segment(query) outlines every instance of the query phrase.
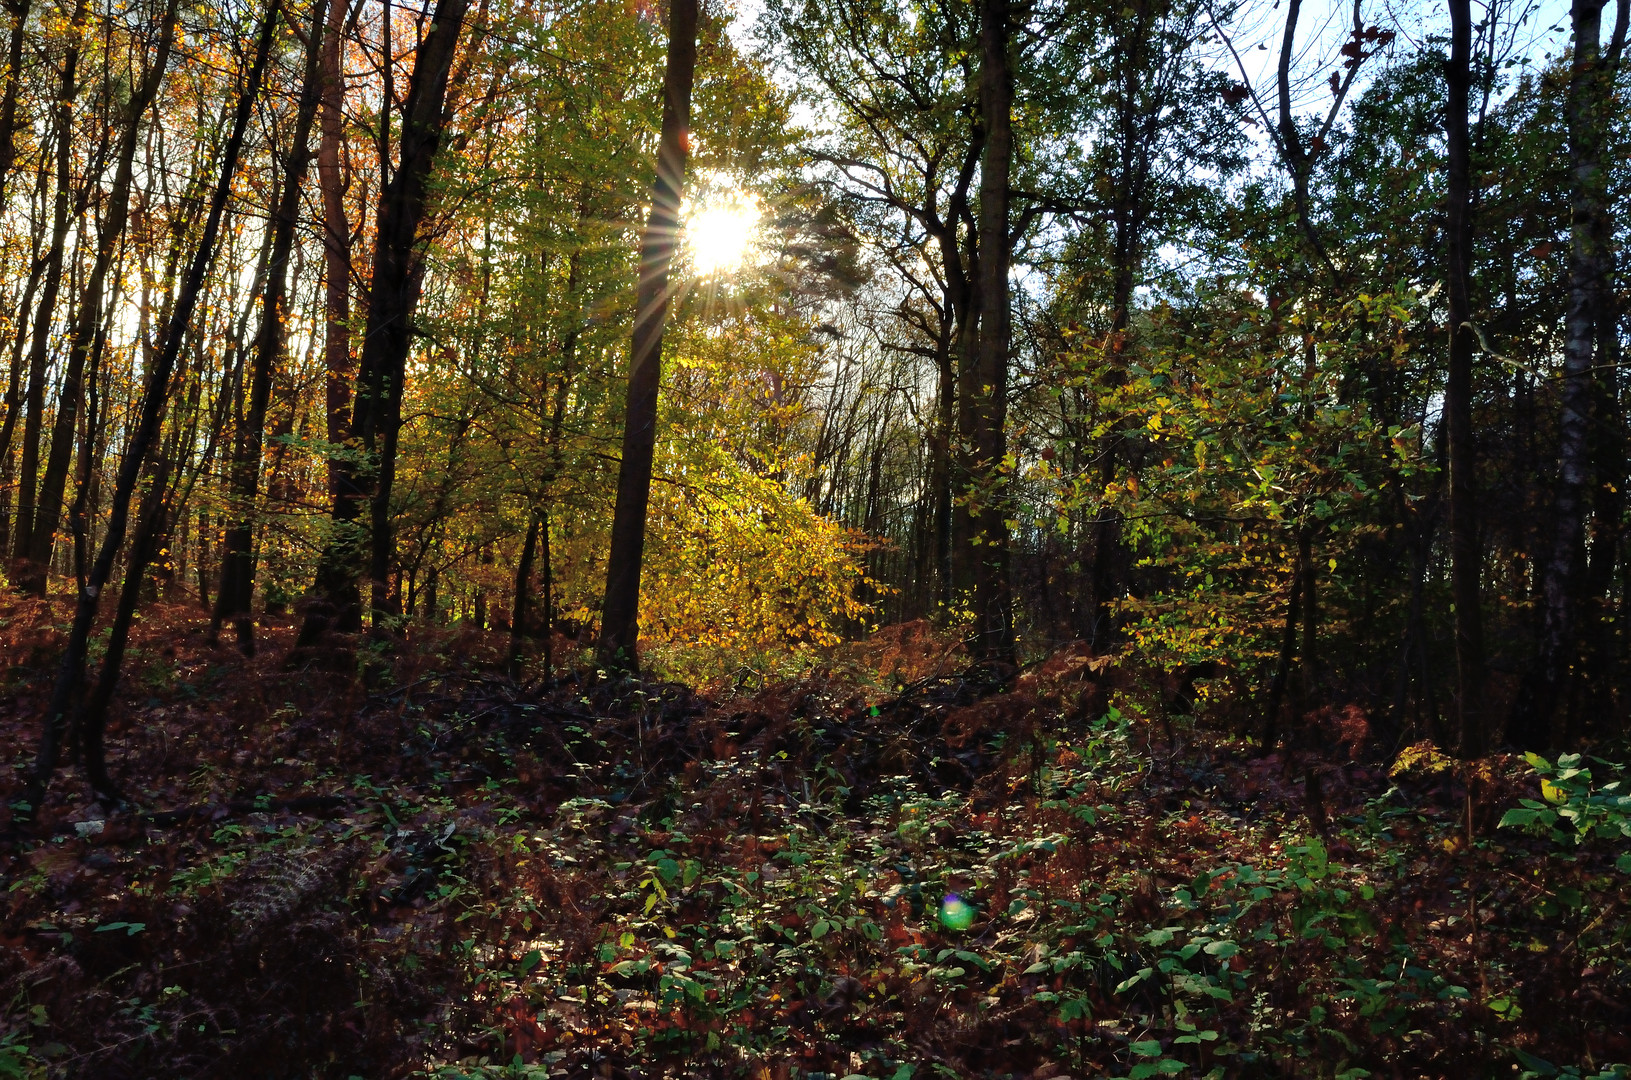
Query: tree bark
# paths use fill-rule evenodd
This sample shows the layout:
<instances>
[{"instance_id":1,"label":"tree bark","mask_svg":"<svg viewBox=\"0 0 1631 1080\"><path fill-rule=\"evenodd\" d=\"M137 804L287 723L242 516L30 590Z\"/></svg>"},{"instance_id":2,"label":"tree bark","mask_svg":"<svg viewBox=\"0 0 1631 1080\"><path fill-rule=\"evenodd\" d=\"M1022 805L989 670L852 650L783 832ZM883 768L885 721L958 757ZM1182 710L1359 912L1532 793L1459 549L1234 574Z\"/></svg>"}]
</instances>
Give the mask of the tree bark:
<instances>
[{"instance_id":1,"label":"tree bark","mask_svg":"<svg viewBox=\"0 0 1631 1080\"><path fill-rule=\"evenodd\" d=\"M114 182L109 192L106 213L99 233L93 267L79 298L68 349L68 353L28 550L19 571L19 585L27 592L44 595L52 552L61 520L66 484L73 456L75 431L81 402L86 361L100 332L108 280L120 248L128 219L135 158L142 131L142 119L156 98L168 66L175 30L178 0L168 0L158 31L158 41L153 61L130 96L117 153Z\"/></svg>"},{"instance_id":2,"label":"tree bark","mask_svg":"<svg viewBox=\"0 0 1631 1080\"><path fill-rule=\"evenodd\" d=\"M1509 722L1509 740L1523 749L1542 750L1551 742L1557 705L1577 659L1581 575L1585 558L1585 528L1591 477L1590 432L1597 339L1596 321L1599 286L1609 275L1608 254L1597 219L1606 213L1607 189L1601 162L1610 90L1599 46L1603 0L1574 0L1572 7L1573 51L1565 106L1570 158L1571 246L1559 424L1558 477L1554 496L1552 541L1543 572L1542 599L1543 616L1539 658L1525 680Z\"/></svg>"},{"instance_id":3,"label":"tree bark","mask_svg":"<svg viewBox=\"0 0 1631 1080\"><path fill-rule=\"evenodd\" d=\"M532 511L529 515L529 523L516 573L510 625L508 663L513 677L519 677L521 645L528 617L529 591L538 539L540 523L538 514Z\"/></svg>"},{"instance_id":4,"label":"tree bark","mask_svg":"<svg viewBox=\"0 0 1631 1080\"><path fill-rule=\"evenodd\" d=\"M328 26L323 48L323 92L317 165L322 201L325 280L325 330L323 346L326 377L326 439L336 449L350 437L352 368L349 336L351 260L351 234L344 201L345 185L341 162L343 135L344 77L340 57L344 25L344 4L332 1L328 9ZM332 506L339 497L339 480L336 455L332 449L327 460L328 487Z\"/></svg>"},{"instance_id":5,"label":"tree bark","mask_svg":"<svg viewBox=\"0 0 1631 1080\"><path fill-rule=\"evenodd\" d=\"M17 127L17 110L27 24L31 9L31 0L22 0L17 3L7 5L13 14L13 27L8 43L5 91L0 99L0 206L5 205L6 184L16 157L15 138Z\"/></svg>"},{"instance_id":6,"label":"tree bark","mask_svg":"<svg viewBox=\"0 0 1631 1080\"><path fill-rule=\"evenodd\" d=\"M664 99L656 175L652 191L652 208L643 234L622 448L598 651L601 664L613 670L638 671L638 605L655 444L662 341L670 297L669 276L680 225L679 217L689 146L689 120L697 47L698 0L670 0Z\"/></svg>"},{"instance_id":7,"label":"tree bark","mask_svg":"<svg viewBox=\"0 0 1631 1080\"><path fill-rule=\"evenodd\" d=\"M428 181L446 123L445 105L448 82L469 0L440 0L416 57L401 124L398 167L381 194L366 330L359 365L351 435L366 460L362 466L348 458L337 462L338 490L333 513L335 530L321 558L316 589L319 599L308 611L298 642L312 645L329 626L348 631L360 625L359 561L365 547L359 520L364 503L372 509L368 568L373 584L372 608L378 626L400 608L387 580L395 552L390 507L405 369L413 338L412 321L424 273L419 231L428 206Z\"/></svg>"},{"instance_id":8,"label":"tree bark","mask_svg":"<svg viewBox=\"0 0 1631 1080\"><path fill-rule=\"evenodd\" d=\"M87 12L86 0L80 0L71 25L71 35L54 110L56 178L52 215L52 232L30 348L17 510L12 553L20 572L14 579L28 591L44 595L44 578L35 583L22 565L30 553L35 516L39 450L45 410L45 384L50 352L51 330L60 284L69 223L73 105L79 89L77 72L81 51L79 39Z\"/></svg>"},{"instance_id":9,"label":"tree bark","mask_svg":"<svg viewBox=\"0 0 1631 1080\"><path fill-rule=\"evenodd\" d=\"M289 263L299 221L301 192L310 160L310 134L319 103L320 66L326 17L326 0L316 0L305 60L302 88L272 226L272 241L261 304L261 319L255 341L248 411L238 429L229 494L232 517L224 537L220 582L210 635L213 642L223 621L232 620L239 649L246 655L253 655L255 646L251 613L256 565L253 549L255 503L259 496L265 424L274 369L281 363L285 340L283 328Z\"/></svg>"},{"instance_id":10,"label":"tree bark","mask_svg":"<svg viewBox=\"0 0 1631 1080\"><path fill-rule=\"evenodd\" d=\"M981 172L979 222L981 316L979 328L978 379L973 413L979 507L977 547L975 555L975 616L973 652L986 659L1011 663L1014 656L1009 571L1009 503L1006 472L1006 396L1011 330L1009 278L1012 245L1009 234L1009 191L1013 152L1012 119L1013 86L1008 0L981 0L981 108L987 131Z\"/></svg>"},{"instance_id":11,"label":"tree bark","mask_svg":"<svg viewBox=\"0 0 1631 1080\"><path fill-rule=\"evenodd\" d=\"M19 415L22 411L22 373L24 369L25 350L29 340L28 318L48 260L39 253L44 237L43 220L37 214L30 252L30 269L21 299L15 311L9 375L5 400L5 419L0 425L0 558L11 550L11 489L14 459L12 449ZM42 161L40 191L42 196L49 167Z\"/></svg>"},{"instance_id":12,"label":"tree bark","mask_svg":"<svg viewBox=\"0 0 1631 1080\"><path fill-rule=\"evenodd\" d=\"M1460 752L1463 757L1480 757L1489 747L1484 704L1485 663L1481 619L1481 557L1476 510L1476 455L1472 422L1472 376L1477 337L1471 323L1470 287L1472 248L1472 213L1469 111L1471 31L1470 0L1450 0L1451 52L1445 67L1447 168L1446 283L1448 315L1449 363L1443 411L1447 432L1449 467L1449 525L1454 613Z\"/></svg>"},{"instance_id":13,"label":"tree bark","mask_svg":"<svg viewBox=\"0 0 1631 1080\"><path fill-rule=\"evenodd\" d=\"M1592 609L1585 617L1586 660L1583 667L1589 686L1579 711L1582 719L1608 721L1623 661L1613 582L1622 557L1627 477L1626 417L1623 406L1616 261L1613 240L1614 220L1606 200L1592 220L1595 247L1602 253L1603 271L1592 283L1592 305L1596 336L1596 358L1593 371L1595 438L1592 449L1595 470L1594 517L1586 574L1585 596ZM1625 41L1631 18L1631 0L1618 0L1613 29L1599 65L1603 68L1597 87L1607 95L1602 100L1603 117L1612 107L1613 88L1622 70ZM1589 735L1597 725L1587 722L1570 734Z\"/></svg>"},{"instance_id":14,"label":"tree bark","mask_svg":"<svg viewBox=\"0 0 1631 1080\"><path fill-rule=\"evenodd\" d=\"M1303 564L1300 554L1301 539L1299 535L1299 555L1291 584L1288 590L1286 618L1283 629L1280 654L1270 686L1264 712L1262 743L1258 751L1265 756L1273 752L1278 743L1280 735L1279 723L1281 708L1293 661L1295 656L1301 604L1305 591L1303 579Z\"/></svg>"},{"instance_id":15,"label":"tree bark","mask_svg":"<svg viewBox=\"0 0 1631 1080\"><path fill-rule=\"evenodd\" d=\"M211 263L249 121L259 95L277 24L277 2L273 0L263 18L246 84L236 104L230 134L223 149L220 168L200 240L167 321L162 342L149 367L138 418L117 475L106 534L77 601L74 618L56 679L26 800L29 814L37 813L57 765L65 724L83 679L89 638L103 590L110 578L127 529L130 503L146 460L158 436L173 373ZM125 565L126 578L140 578L146 566L143 536L138 535ZM83 746L99 745L106 711L98 715L82 717ZM122 654L123 642L110 642L103 672L117 679L116 655ZM88 774L106 776L105 763L87 760ZM118 798L111 784L97 788L105 797Z\"/></svg>"}]
</instances>

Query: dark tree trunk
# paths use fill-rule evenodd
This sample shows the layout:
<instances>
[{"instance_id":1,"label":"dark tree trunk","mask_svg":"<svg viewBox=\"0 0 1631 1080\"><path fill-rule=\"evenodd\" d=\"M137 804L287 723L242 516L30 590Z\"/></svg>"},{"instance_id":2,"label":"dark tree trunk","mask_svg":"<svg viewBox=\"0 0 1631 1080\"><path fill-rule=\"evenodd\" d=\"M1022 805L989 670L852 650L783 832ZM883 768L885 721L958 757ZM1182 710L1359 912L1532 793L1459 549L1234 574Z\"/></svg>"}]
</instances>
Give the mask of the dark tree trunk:
<instances>
[{"instance_id":1,"label":"dark tree trunk","mask_svg":"<svg viewBox=\"0 0 1631 1080\"><path fill-rule=\"evenodd\" d=\"M58 99L54 108L56 183L52 214L51 244L48 250L40 298L36 310L29 360L16 523L13 538L13 555L19 564L15 580L23 590L43 596L45 588L44 574L33 574L25 563L31 550L35 516L39 450L45 409L45 384L50 352L51 330L60 283L69 223L73 105L78 92L77 70L80 57L78 37L86 15L86 3L81 0L74 17L74 38L65 57Z\"/></svg>"},{"instance_id":2,"label":"dark tree trunk","mask_svg":"<svg viewBox=\"0 0 1631 1080\"><path fill-rule=\"evenodd\" d=\"M662 342L670 296L669 274L679 232L679 217L689 145L689 120L697 47L698 0L669 0L669 35L657 169L652 191L652 208L643 234L621 460L611 536L599 647L600 662L610 669L638 671L638 605L655 442Z\"/></svg>"},{"instance_id":3,"label":"dark tree trunk","mask_svg":"<svg viewBox=\"0 0 1631 1080\"><path fill-rule=\"evenodd\" d=\"M529 517L529 524L516 572L510 626L508 661L512 676L519 677L521 645L528 619L529 592L539 532L539 516L533 512Z\"/></svg>"},{"instance_id":4,"label":"dark tree trunk","mask_svg":"<svg viewBox=\"0 0 1631 1080\"><path fill-rule=\"evenodd\" d=\"M1557 482L1553 506L1553 536L1543 571L1540 652L1534 668L1528 673L1509 722L1509 740L1524 749L1543 750L1552 740L1554 714L1570 670L1576 666L1588 487L1591 482L1590 426L1594 386L1593 371L1597 336L1595 321L1599 283L1609 276L1608 257L1596 219L1606 212L1607 190L1600 159L1609 106L1609 88L1599 48L1603 0L1573 0L1573 53L1566 101L1571 181L1571 247L1568 309L1565 328Z\"/></svg>"},{"instance_id":5,"label":"dark tree trunk","mask_svg":"<svg viewBox=\"0 0 1631 1080\"><path fill-rule=\"evenodd\" d=\"M15 139L19 91L23 67L23 57L27 23L31 10L31 0L22 0L14 5L9 5L13 18L12 30L8 43L5 90L0 98L0 206L5 205L6 184L16 157Z\"/></svg>"},{"instance_id":6,"label":"dark tree trunk","mask_svg":"<svg viewBox=\"0 0 1631 1080\"><path fill-rule=\"evenodd\" d=\"M1279 719L1285 691L1295 655L1301 603L1305 592L1300 558L1288 591L1286 619L1283 630L1280 653L1270 685L1264 711L1261 753L1265 755L1274 752L1280 737Z\"/></svg>"},{"instance_id":7,"label":"dark tree trunk","mask_svg":"<svg viewBox=\"0 0 1631 1080\"><path fill-rule=\"evenodd\" d=\"M539 526L540 530L542 573L542 617L544 675L546 682L553 678L553 642L555 622L554 589L550 536L551 526L549 510L547 506L540 511Z\"/></svg>"},{"instance_id":8,"label":"dark tree trunk","mask_svg":"<svg viewBox=\"0 0 1631 1080\"><path fill-rule=\"evenodd\" d=\"M235 106L231 131L222 152L220 168L201 237L167 321L161 343L148 370L138 418L116 478L107 531L83 588L79 592L73 621L50 700L27 799L30 815L38 810L57 765L65 724L83 679L90 633L100 601L126 534L130 503L146 460L157 439L175 367L210 266L247 128L261 87L277 24L277 6L274 2L265 13L244 89ZM140 530L126 563L126 579L140 578L146 566L146 535L151 529ZM81 718L82 746L99 748L106 711ZM103 676L116 679L124 642L109 642ZM106 779L105 763L87 757L87 774ZM105 797L117 798L117 791L108 783L98 789Z\"/></svg>"},{"instance_id":9,"label":"dark tree trunk","mask_svg":"<svg viewBox=\"0 0 1631 1080\"><path fill-rule=\"evenodd\" d=\"M1476 454L1472 421L1472 379L1477 337L1471 323L1472 194L1468 112L1471 79L1470 60L1472 24L1469 0L1449 0L1452 28L1450 56L1446 64L1447 223L1446 227L1449 364L1443 411L1447 434L1449 465L1449 524L1461 756L1480 757L1488 748L1487 720L1484 708L1485 663L1481 619L1481 556L1476 509Z\"/></svg>"},{"instance_id":10,"label":"dark tree trunk","mask_svg":"<svg viewBox=\"0 0 1631 1080\"><path fill-rule=\"evenodd\" d=\"M160 24L156 51L152 63L130 97L116 157L115 173L90 275L80 294L69 342L68 353L28 550L18 579L28 591L43 594L62 511L67 479L73 457L76 427L83 390L84 367L101 329L107 283L122 242L129 215L130 194L134 176L134 160L142 131L142 120L157 95L168 66L176 22L177 0L169 0Z\"/></svg>"},{"instance_id":11,"label":"dark tree trunk","mask_svg":"<svg viewBox=\"0 0 1631 1080\"><path fill-rule=\"evenodd\" d=\"M328 25L323 48L323 81L320 137L317 166L322 199L325 279L325 330L323 348L326 376L326 439L333 448L350 438L352 369L349 334L351 259L351 235L344 202L344 180L340 158L343 135L344 80L340 57L345 11L343 3L332 2L328 10ZM327 465L329 493L332 505L337 505L340 481L335 454L329 453Z\"/></svg>"},{"instance_id":12,"label":"dark tree trunk","mask_svg":"<svg viewBox=\"0 0 1631 1080\"><path fill-rule=\"evenodd\" d=\"M1621 677L1623 624L1615 609L1614 578L1622 557L1627 476L1627 444L1623 403L1619 317L1612 213L1606 200L1592 220L1595 248L1602 253L1603 271L1592 283L1596 349L1594 377L1596 432L1593 449L1595 475L1594 522L1590 543L1585 593L1592 610L1585 615L1585 672L1590 686L1579 711L1583 720L1604 722L1580 724L1575 734L1609 734L1606 723L1613 711L1613 697ZM1602 99L1602 117L1610 114L1614 82L1621 72L1626 34L1631 20L1631 0L1618 0L1615 21L1608 47L1600 61L1603 71L1596 88L1609 94Z\"/></svg>"},{"instance_id":13,"label":"dark tree trunk","mask_svg":"<svg viewBox=\"0 0 1631 1080\"><path fill-rule=\"evenodd\" d=\"M254 655L252 608L255 569L253 545L255 503L259 495L265 425L274 369L280 364L284 347L285 296L289 262L299 222L301 193L310 159L309 137L319 102L320 61L323 47L327 0L316 0L307 47L301 96L296 113L289 151L283 165L282 186L271 226L272 239L261 304L261 319L254 346L248 411L238 429L230 487L232 516L224 537L220 584L211 627L212 642L224 620L233 620L239 649L246 655Z\"/></svg>"},{"instance_id":14,"label":"dark tree trunk","mask_svg":"<svg viewBox=\"0 0 1631 1080\"><path fill-rule=\"evenodd\" d=\"M367 325L359 365L351 433L367 462L361 467L350 458L334 463L338 489L333 512L335 530L321 558L316 584L317 600L308 611L299 639L302 646L314 643L328 627L351 631L360 625L359 565L365 549L373 589L372 606L377 624L398 612L399 604L388 584L395 549L390 507L405 369L413 338L412 321L422 282L423 262L419 232L428 204L428 182L446 122L445 105L449 78L469 0L440 0L416 58L402 118L398 167L382 191L370 291ZM371 536L365 545L361 516L364 505L370 506Z\"/></svg>"},{"instance_id":15,"label":"dark tree trunk","mask_svg":"<svg viewBox=\"0 0 1631 1080\"><path fill-rule=\"evenodd\" d=\"M16 309L9 375L5 400L5 419L0 425L0 558L11 550L11 529L10 518L14 455L12 449L19 415L22 411L22 373L24 369L25 350L28 343L28 314L31 310L47 260L40 255L40 247L44 238L42 221L36 225L31 247L30 271L19 303ZM42 162L42 190L46 168Z\"/></svg>"},{"instance_id":16,"label":"dark tree trunk","mask_svg":"<svg viewBox=\"0 0 1631 1080\"><path fill-rule=\"evenodd\" d=\"M978 383L974 412L974 437L978 474L974 480L979 491L978 540L975 556L974 651L979 656L1004 662L1014 659L1007 519L1010 512L1005 471L1007 375L1011 340L1009 281L1011 242L1009 234L1009 190L1013 151L1012 123L1013 75L1011 68L1008 0L981 0L981 107L987 132L981 174L979 222L981 316L979 338Z\"/></svg>"}]
</instances>

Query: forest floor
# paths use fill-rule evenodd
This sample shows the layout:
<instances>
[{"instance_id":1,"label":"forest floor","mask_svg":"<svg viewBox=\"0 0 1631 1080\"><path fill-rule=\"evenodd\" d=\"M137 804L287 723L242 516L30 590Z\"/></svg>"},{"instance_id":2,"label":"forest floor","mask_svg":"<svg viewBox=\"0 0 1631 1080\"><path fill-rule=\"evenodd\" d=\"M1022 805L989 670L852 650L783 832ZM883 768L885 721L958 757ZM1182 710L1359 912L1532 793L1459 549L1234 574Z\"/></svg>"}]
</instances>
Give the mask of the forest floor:
<instances>
[{"instance_id":1,"label":"forest floor","mask_svg":"<svg viewBox=\"0 0 1631 1080\"><path fill-rule=\"evenodd\" d=\"M1165 718L1160 681L1074 646L1004 679L968 669L924 627L893 628L788 680L697 691L671 682L611 683L582 668L553 681L504 673L502 634L414 629L404 641L343 643L290 659L293 621L271 621L256 659L206 644L207 619L194 607L157 605L139 622L110 735L110 756L134 807L101 808L70 765L34 824L0 848L0 1077L801 1077L1511 1077L1628 1075L1631 1047L1625 838L1591 837L1579 843L1498 824L1511 809L1581 808L1616 830L1627 806L1576 774L1542 780L1521 757L1456 765L1424 748L1374 747L1362 712L1324 710L1294 734L1298 752L1261 755L1229 729L1226 704ZM19 799L69 610L60 603L0 600L0 795Z\"/></svg>"}]
</instances>

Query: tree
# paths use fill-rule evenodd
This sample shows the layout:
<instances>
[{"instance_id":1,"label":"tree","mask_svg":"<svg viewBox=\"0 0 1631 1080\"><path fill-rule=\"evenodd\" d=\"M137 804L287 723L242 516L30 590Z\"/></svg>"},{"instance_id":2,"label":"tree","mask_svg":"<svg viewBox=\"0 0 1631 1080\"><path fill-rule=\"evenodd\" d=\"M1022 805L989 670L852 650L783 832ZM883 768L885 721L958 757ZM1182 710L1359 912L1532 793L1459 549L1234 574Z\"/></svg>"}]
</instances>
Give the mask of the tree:
<instances>
[{"instance_id":1,"label":"tree","mask_svg":"<svg viewBox=\"0 0 1631 1080\"><path fill-rule=\"evenodd\" d=\"M37 809L57 765L63 734L83 678L90 633L106 586L125 539L130 503L157 437L171 389L171 378L211 263L252 112L259 97L276 30L278 7L274 2L263 15L250 66L234 109L231 129L221 155L204 227L168 318L161 343L147 376L138 418L123 456L113 492L110 520L96 559L76 600L74 616L49 703L27 800L30 808ZM143 573L152 554L159 499L142 516L125 566L125 584L103 662L101 678L80 719L81 748L92 785L107 799L120 797L107 771L102 748L106 708L121 669L128 630ZM148 489L162 492L166 479L162 467Z\"/></svg>"},{"instance_id":2,"label":"tree","mask_svg":"<svg viewBox=\"0 0 1631 1080\"><path fill-rule=\"evenodd\" d=\"M1577 646L1586 559L1585 541L1589 491L1593 478L1590 429L1593 419L1610 432L1618 426L1612 294L1613 263L1606 174L1602 159L1613 98L1613 78L1624 36L1626 3L1621 0L1616 39L1606 52L1601 48L1603 0L1574 0L1571 13L1573 39L1565 101L1570 172L1570 226L1569 293L1564 340L1557 481L1553 506L1553 536L1543 569L1543 615L1539 654L1515 703L1508 737L1523 749L1544 750L1553 740L1554 715L1579 655ZM1605 514L1604 531L1611 536L1617 533L1612 516ZM1609 392L1598 389L1606 380Z\"/></svg>"},{"instance_id":3,"label":"tree","mask_svg":"<svg viewBox=\"0 0 1631 1080\"><path fill-rule=\"evenodd\" d=\"M1464 757L1480 757L1489 743L1484 703L1485 679L1481 585L1482 553L1478 537L1475 433L1473 429L1473 365L1477 344L1470 299L1473 236L1469 118L1471 78L1471 17L1469 0L1450 0L1451 50L1445 63L1447 172L1445 260L1449 361L1444 403L1449 469L1449 516L1460 751Z\"/></svg>"},{"instance_id":4,"label":"tree","mask_svg":"<svg viewBox=\"0 0 1631 1080\"><path fill-rule=\"evenodd\" d=\"M212 637L224 620L233 620L239 648L249 655L255 650L251 611L255 574L253 543L255 502L259 494L266 420L274 368L283 361L288 273L300 215L301 193L311 156L310 134L320 101L321 65L327 19L327 0L316 0L307 37L304 71L288 150L282 161L282 184L272 216L269 254L261 299L261 320L255 339L247 414L239 426L232 468L230 496L236 505L222 551L222 573L211 629Z\"/></svg>"},{"instance_id":5,"label":"tree","mask_svg":"<svg viewBox=\"0 0 1631 1080\"><path fill-rule=\"evenodd\" d=\"M1009 353L1011 338L1009 275L1011 252L1009 197L1013 156L1013 78L1010 53L1010 15L1007 0L982 0L980 10L980 102L985 125L985 141L981 167L979 221L981 259L978 278L981 296L978 359L975 379L967 385L973 413L972 466L968 472L979 478L977 504L974 643L978 655L1008 663L1014 656L1008 550L1010 506L1004 488Z\"/></svg>"},{"instance_id":6,"label":"tree","mask_svg":"<svg viewBox=\"0 0 1631 1080\"><path fill-rule=\"evenodd\" d=\"M413 338L413 315L420 295L424 265L420 227L428 208L430 175L448 118L444 114L449 82L469 0L440 0L416 56L402 117L397 170L381 191L365 336L359 363L351 429L365 462L340 461L334 508L334 530L321 559L315 590L318 599L310 606L299 639L304 646L314 643L326 629L355 630L361 626L360 599L356 588L364 547L358 520L366 502L370 510L371 540L367 568L373 584L372 605L376 622L395 614L398 606L390 591L389 574L395 549L390 509L406 364Z\"/></svg>"},{"instance_id":7,"label":"tree","mask_svg":"<svg viewBox=\"0 0 1631 1080\"><path fill-rule=\"evenodd\" d=\"M602 664L617 670L637 670L638 603L655 444L663 333L670 301L669 276L680 228L679 220L689 142L690 108L695 65L698 9L696 0L670 0L662 123L650 214L643 235L620 464L598 650Z\"/></svg>"},{"instance_id":8,"label":"tree","mask_svg":"<svg viewBox=\"0 0 1631 1080\"><path fill-rule=\"evenodd\" d=\"M167 0L159 19L154 57L133 88L126 109L116 157L115 173L95 251L94 264L78 298L63 377L28 547L18 574L18 586L37 595L44 595L51 556L62 514L64 494L74 447L75 426L84 392L83 378L86 364L102 328L105 296L128 221L135 158L145 119L166 74L175 33L178 0Z\"/></svg>"}]
</instances>

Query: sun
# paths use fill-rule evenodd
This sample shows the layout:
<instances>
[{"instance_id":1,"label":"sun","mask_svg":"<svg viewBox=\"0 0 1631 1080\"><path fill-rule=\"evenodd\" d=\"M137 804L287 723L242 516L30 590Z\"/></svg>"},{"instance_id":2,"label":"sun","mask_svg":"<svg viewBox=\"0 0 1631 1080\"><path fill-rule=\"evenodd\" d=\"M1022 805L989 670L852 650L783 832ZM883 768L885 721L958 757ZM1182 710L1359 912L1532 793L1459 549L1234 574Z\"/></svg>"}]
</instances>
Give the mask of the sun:
<instances>
[{"instance_id":1,"label":"sun","mask_svg":"<svg viewBox=\"0 0 1631 1080\"><path fill-rule=\"evenodd\" d=\"M697 275L705 277L732 272L742 266L750 250L761 214L755 200L736 192L719 193L695 208L687 215L686 235L693 268Z\"/></svg>"}]
</instances>

